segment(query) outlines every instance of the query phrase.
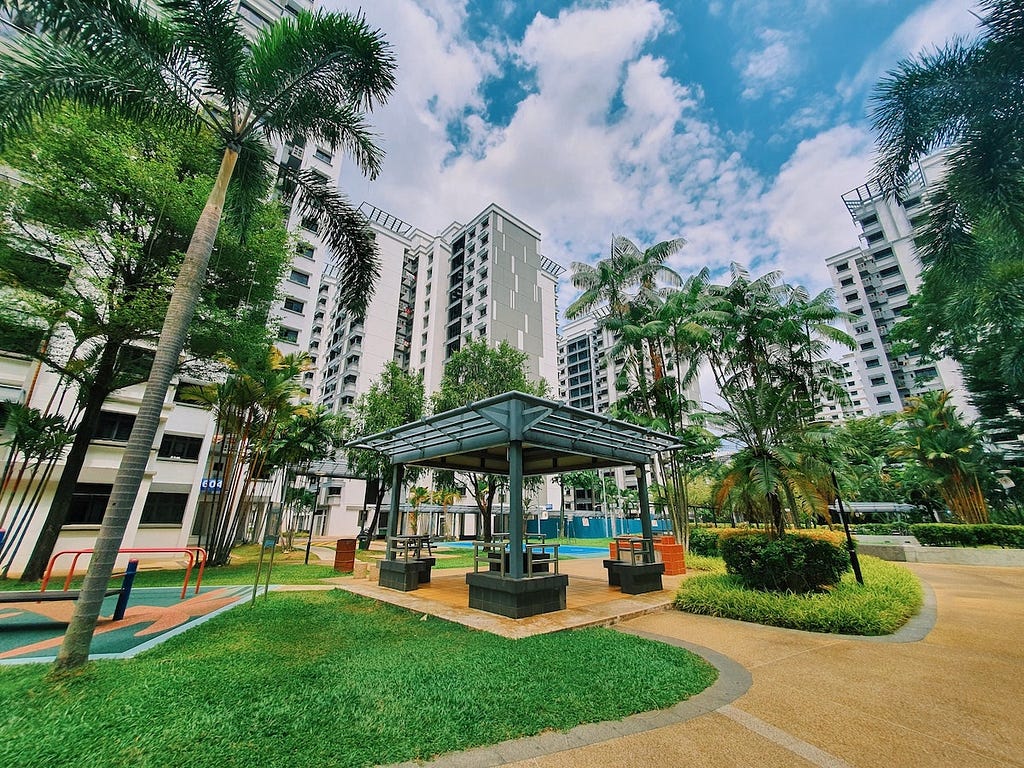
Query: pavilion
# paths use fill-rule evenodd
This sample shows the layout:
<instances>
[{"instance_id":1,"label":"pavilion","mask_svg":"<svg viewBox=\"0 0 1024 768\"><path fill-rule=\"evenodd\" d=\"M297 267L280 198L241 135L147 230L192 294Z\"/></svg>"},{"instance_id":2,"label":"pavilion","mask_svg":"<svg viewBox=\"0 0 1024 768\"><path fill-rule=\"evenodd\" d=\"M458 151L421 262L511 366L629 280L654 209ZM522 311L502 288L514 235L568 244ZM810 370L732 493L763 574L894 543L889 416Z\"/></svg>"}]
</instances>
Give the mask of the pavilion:
<instances>
[{"instance_id":1,"label":"pavilion","mask_svg":"<svg viewBox=\"0 0 1024 768\"><path fill-rule=\"evenodd\" d=\"M631 465L636 468L642 533L631 562L606 561L610 584L630 583L638 591L661 589L662 564L655 562L646 466L655 454L679 447L676 437L521 392L508 392L380 433L353 440L347 447L374 450L386 456L393 465L393 489L401 489L406 466L509 476L509 526L506 543L479 545L493 564L487 571L468 573L469 606L515 618L564 609L568 577L557 572L557 546L528 545L524 534L523 477ZM389 517L387 558L380 565L380 585L409 590L428 580L432 560L422 557L418 547L411 558L408 537L398 537L400 493L392 491ZM554 555L555 572L551 574L543 561Z\"/></svg>"}]
</instances>

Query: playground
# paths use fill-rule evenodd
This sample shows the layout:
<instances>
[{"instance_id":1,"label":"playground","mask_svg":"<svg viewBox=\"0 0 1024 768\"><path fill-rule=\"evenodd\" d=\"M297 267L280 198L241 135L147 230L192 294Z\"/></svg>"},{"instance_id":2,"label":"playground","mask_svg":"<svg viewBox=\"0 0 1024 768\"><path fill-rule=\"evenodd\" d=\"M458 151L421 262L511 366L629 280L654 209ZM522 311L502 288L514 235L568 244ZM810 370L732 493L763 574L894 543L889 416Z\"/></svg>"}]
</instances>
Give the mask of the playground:
<instances>
[{"instance_id":1,"label":"playground","mask_svg":"<svg viewBox=\"0 0 1024 768\"><path fill-rule=\"evenodd\" d=\"M252 591L252 586L207 586L182 598L180 587L134 587L124 617L118 621L112 620L119 595L108 596L104 602L100 621L93 639L91 658L124 658L132 656L200 623L248 598ZM50 661L55 657L74 607L74 600L6 603L0 605L0 663L22 663L33 660Z\"/></svg>"}]
</instances>

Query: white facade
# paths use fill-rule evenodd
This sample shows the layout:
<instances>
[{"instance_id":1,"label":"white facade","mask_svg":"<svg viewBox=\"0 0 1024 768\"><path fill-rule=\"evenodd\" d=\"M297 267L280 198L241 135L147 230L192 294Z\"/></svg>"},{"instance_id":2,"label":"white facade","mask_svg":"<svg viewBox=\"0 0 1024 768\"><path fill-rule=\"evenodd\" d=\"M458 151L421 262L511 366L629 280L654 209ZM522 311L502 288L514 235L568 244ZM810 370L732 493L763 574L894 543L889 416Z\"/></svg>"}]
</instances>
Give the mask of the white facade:
<instances>
[{"instance_id":1,"label":"white facade","mask_svg":"<svg viewBox=\"0 0 1024 768\"><path fill-rule=\"evenodd\" d=\"M889 334L908 305L909 295L919 290L921 268L914 240L917 230L926 223L928 189L945 174L945 155L938 154L921 160L906 189L897 196L884 195L874 180L843 195L844 202L861 231L862 245L825 259L837 296L838 307L854 316L847 328L858 344L854 353L855 377L862 388L865 416L902 411L911 396L940 388L952 391L954 403L970 418L976 418L976 411L968 402L959 367L947 357L933 362L924 361L919 355L894 353Z\"/></svg>"}]
</instances>

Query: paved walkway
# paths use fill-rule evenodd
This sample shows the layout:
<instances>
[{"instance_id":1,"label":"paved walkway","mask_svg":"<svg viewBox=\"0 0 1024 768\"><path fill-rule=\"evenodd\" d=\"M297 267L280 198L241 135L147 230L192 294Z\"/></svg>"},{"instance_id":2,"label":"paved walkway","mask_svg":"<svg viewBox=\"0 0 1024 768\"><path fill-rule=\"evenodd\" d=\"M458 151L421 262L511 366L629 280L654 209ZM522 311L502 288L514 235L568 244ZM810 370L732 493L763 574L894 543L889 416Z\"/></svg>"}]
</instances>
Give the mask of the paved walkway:
<instances>
[{"instance_id":1,"label":"paved walkway","mask_svg":"<svg viewBox=\"0 0 1024 768\"><path fill-rule=\"evenodd\" d=\"M502 764L533 768L612 766L664 766L694 768L819 766L827 768L868 767L958 768L1024 766L1024 732L1020 713L1024 690L1024 569L915 564L908 566L933 588L937 611L934 628L920 641L905 635L885 641L820 635L667 611L630 620L620 628L673 642L689 643L727 657L717 663L724 671L722 684L679 707L612 723L583 726L566 734L548 734L448 756L435 762L439 766L478 766Z\"/></svg>"}]
</instances>

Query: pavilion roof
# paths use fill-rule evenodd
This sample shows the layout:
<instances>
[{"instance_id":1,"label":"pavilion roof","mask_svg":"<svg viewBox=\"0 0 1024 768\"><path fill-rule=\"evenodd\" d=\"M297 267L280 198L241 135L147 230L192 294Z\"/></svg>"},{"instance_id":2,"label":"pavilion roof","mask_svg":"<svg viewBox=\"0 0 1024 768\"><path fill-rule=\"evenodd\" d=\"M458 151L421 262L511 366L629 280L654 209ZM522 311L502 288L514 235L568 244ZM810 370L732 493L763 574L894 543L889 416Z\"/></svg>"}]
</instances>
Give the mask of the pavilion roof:
<instances>
[{"instance_id":1,"label":"pavilion roof","mask_svg":"<svg viewBox=\"0 0 1024 768\"><path fill-rule=\"evenodd\" d=\"M386 455L394 464L408 464L444 470L501 474L509 474L507 445L517 438L523 442L523 475L539 475L649 463L654 453L678 447L676 437L543 398L518 392L508 392L386 431L352 440L347 447L374 450Z\"/></svg>"}]
</instances>

